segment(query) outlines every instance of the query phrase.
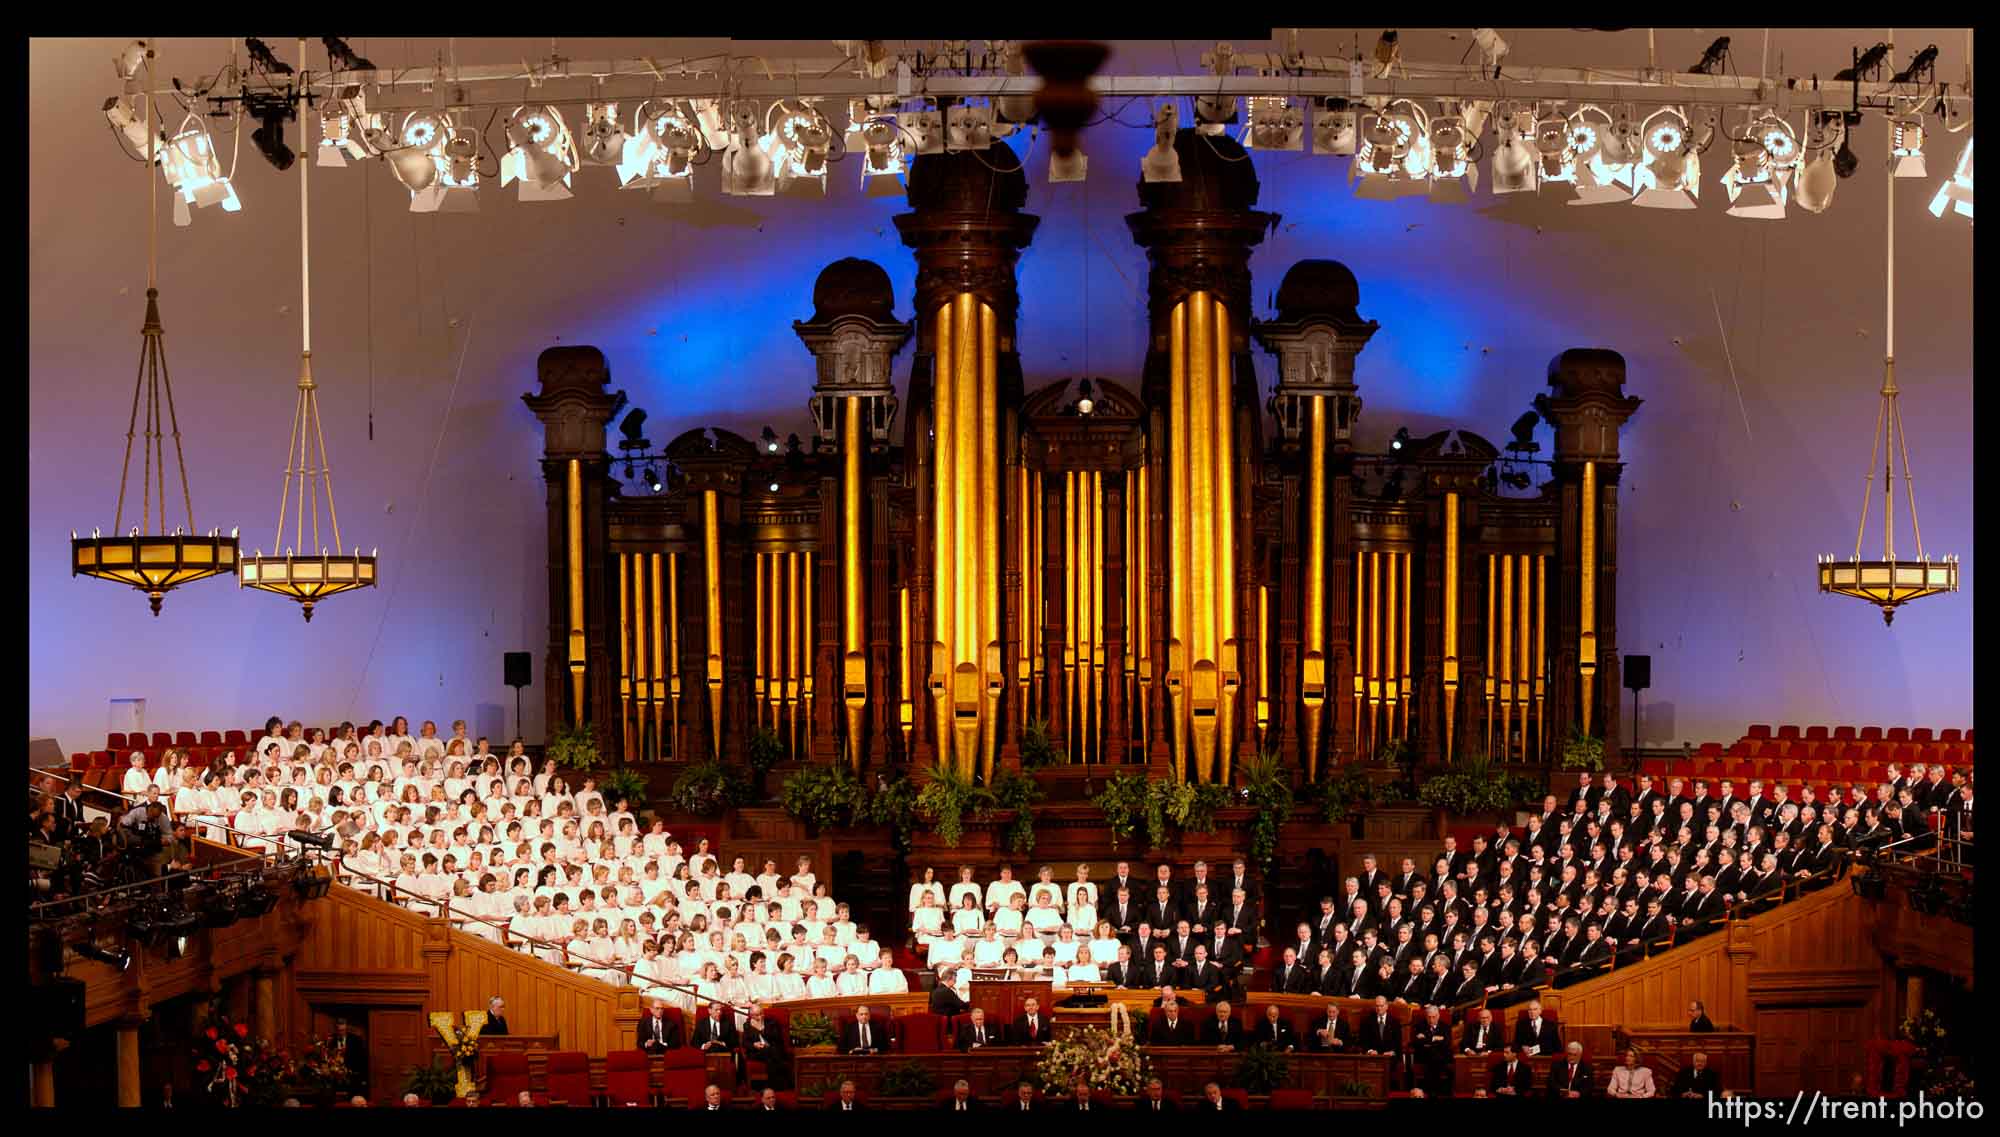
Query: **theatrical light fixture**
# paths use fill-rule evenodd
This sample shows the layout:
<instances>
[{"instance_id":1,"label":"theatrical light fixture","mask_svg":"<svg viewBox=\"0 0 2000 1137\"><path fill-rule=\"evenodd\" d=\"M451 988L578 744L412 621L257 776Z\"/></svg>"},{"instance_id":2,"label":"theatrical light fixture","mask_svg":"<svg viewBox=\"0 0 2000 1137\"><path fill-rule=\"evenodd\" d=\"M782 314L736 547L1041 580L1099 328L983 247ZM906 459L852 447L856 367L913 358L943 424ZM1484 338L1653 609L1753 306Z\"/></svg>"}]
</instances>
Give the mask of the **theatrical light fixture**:
<instances>
[{"instance_id":1,"label":"theatrical light fixture","mask_svg":"<svg viewBox=\"0 0 2000 1137\"><path fill-rule=\"evenodd\" d=\"M398 145L384 153L398 179L412 194L411 212L428 212L437 210L442 194L430 192L438 179L440 161L447 126L441 116L432 111L415 111L406 117L398 134Z\"/></svg>"},{"instance_id":2,"label":"theatrical light fixture","mask_svg":"<svg viewBox=\"0 0 2000 1137\"><path fill-rule=\"evenodd\" d=\"M994 100L995 124L994 135L999 138L1013 133L1019 124L1025 124L1035 120L1037 111L1032 95L1003 96ZM998 56L1001 68L1007 75L1018 77L1027 74L1025 44L1019 40L995 41L990 46L993 53Z\"/></svg>"},{"instance_id":3,"label":"theatrical light fixture","mask_svg":"<svg viewBox=\"0 0 2000 1137\"><path fill-rule=\"evenodd\" d=\"M642 104L635 113L634 127L624 151L618 174L624 189L654 189L654 200L681 202L692 201L693 151L707 148L693 112L682 103L656 99Z\"/></svg>"},{"instance_id":4,"label":"theatrical light fixture","mask_svg":"<svg viewBox=\"0 0 2000 1137\"><path fill-rule=\"evenodd\" d=\"M1219 135L1238 122L1238 100L1233 96L1213 94L1196 96L1194 100L1196 131L1201 134ZM1211 52L1204 53L1203 62L1214 77L1225 77L1233 73L1234 45L1220 41Z\"/></svg>"},{"instance_id":5,"label":"theatrical light fixture","mask_svg":"<svg viewBox=\"0 0 2000 1137\"><path fill-rule=\"evenodd\" d=\"M1421 106L1407 99L1392 102L1384 111L1363 116L1361 122L1362 144L1350 168L1350 178L1360 180L1354 189L1357 199L1380 200L1428 192L1432 155L1428 116Z\"/></svg>"},{"instance_id":6,"label":"theatrical light fixture","mask_svg":"<svg viewBox=\"0 0 2000 1137\"><path fill-rule=\"evenodd\" d=\"M1728 58L1730 46L1730 37L1723 36L1717 38L1707 47L1699 60L1687 70L1689 74L1714 75L1722 67Z\"/></svg>"},{"instance_id":7,"label":"theatrical light fixture","mask_svg":"<svg viewBox=\"0 0 2000 1137\"><path fill-rule=\"evenodd\" d=\"M1815 214L1824 212L1830 205L1839 180L1835 155L1836 141L1844 147L1846 130L1841 114L1836 113L1817 115L1810 120L1805 156L1793 182L1794 198L1801 208Z\"/></svg>"},{"instance_id":8,"label":"theatrical light fixture","mask_svg":"<svg viewBox=\"0 0 2000 1137\"><path fill-rule=\"evenodd\" d=\"M1142 181L1149 183L1163 183L1180 182L1182 178L1178 155L1174 145L1177 134L1178 105L1173 102L1164 102L1156 110L1154 122L1155 143L1141 159Z\"/></svg>"},{"instance_id":9,"label":"theatrical light fixture","mask_svg":"<svg viewBox=\"0 0 2000 1137\"><path fill-rule=\"evenodd\" d=\"M1942 217L1948 206L1954 212L1970 219L1973 215L1973 140L1969 137L1956 162L1954 172L1939 188L1929 206L1929 210L1933 216Z\"/></svg>"},{"instance_id":10,"label":"theatrical light fixture","mask_svg":"<svg viewBox=\"0 0 2000 1137\"><path fill-rule=\"evenodd\" d=\"M1921 119L1915 116L1895 118L1891 120L1891 151L1894 176L1900 178L1921 178L1926 176L1923 150L1924 132Z\"/></svg>"},{"instance_id":11,"label":"theatrical light fixture","mask_svg":"<svg viewBox=\"0 0 2000 1137\"><path fill-rule=\"evenodd\" d=\"M1531 453L1538 452L1540 446L1533 440L1533 434L1541 420L1539 411L1531 410L1521 415L1511 426L1512 441L1508 444L1507 449L1510 453Z\"/></svg>"},{"instance_id":12,"label":"theatrical light fixture","mask_svg":"<svg viewBox=\"0 0 2000 1137\"><path fill-rule=\"evenodd\" d=\"M1411 439L1409 428L1400 426L1393 436L1390 443L1390 450L1399 452L1406 448Z\"/></svg>"},{"instance_id":13,"label":"theatrical light fixture","mask_svg":"<svg viewBox=\"0 0 2000 1137\"><path fill-rule=\"evenodd\" d=\"M774 494L779 492L781 488L780 482L773 481L768 484L767 491Z\"/></svg>"},{"instance_id":14,"label":"theatrical light fixture","mask_svg":"<svg viewBox=\"0 0 2000 1137\"><path fill-rule=\"evenodd\" d=\"M1465 203L1478 185L1478 167L1467 159L1467 151L1471 134L1462 119L1457 116L1446 115L1431 119L1430 142L1432 167L1429 194L1430 200L1445 203Z\"/></svg>"},{"instance_id":15,"label":"theatrical light fixture","mask_svg":"<svg viewBox=\"0 0 2000 1137\"><path fill-rule=\"evenodd\" d=\"M992 107L959 103L950 108L947 115L947 134L946 147L947 151L989 150L995 132Z\"/></svg>"},{"instance_id":16,"label":"theatrical light fixture","mask_svg":"<svg viewBox=\"0 0 2000 1137\"><path fill-rule=\"evenodd\" d=\"M148 162L145 173L148 192L147 299L139 364L125 442L125 456L112 532L108 537L95 528L87 539L72 531L72 573L132 587L144 593L156 618L166 593L182 585L234 571L239 551L235 529L225 539L215 528L202 536L195 525L157 298L157 185ZM142 459L142 508L139 523L128 530L123 521L133 441L138 432L141 395L146 412ZM171 432L186 515L186 526L168 529L164 443ZM146 146L150 152L158 143L149 135ZM150 121L150 100L141 119ZM158 516L153 515L157 492ZM205 129L198 136L206 143Z\"/></svg>"},{"instance_id":17,"label":"theatrical light fixture","mask_svg":"<svg viewBox=\"0 0 2000 1137\"><path fill-rule=\"evenodd\" d=\"M1572 136L1567 118L1550 116L1536 122L1534 143L1541 182L1575 182L1577 165Z\"/></svg>"},{"instance_id":18,"label":"theatrical light fixture","mask_svg":"<svg viewBox=\"0 0 2000 1137\"><path fill-rule=\"evenodd\" d=\"M1302 108L1291 99L1278 96L1253 96L1248 101L1250 123L1244 134L1243 140L1249 149L1303 151L1304 119Z\"/></svg>"},{"instance_id":19,"label":"theatrical light fixture","mask_svg":"<svg viewBox=\"0 0 2000 1137\"><path fill-rule=\"evenodd\" d=\"M257 118L259 125L251 134L252 141L260 154L279 172L288 171L298 156L285 142L285 125L295 116L289 102L283 99L259 99L246 104L253 116Z\"/></svg>"},{"instance_id":20,"label":"theatrical light fixture","mask_svg":"<svg viewBox=\"0 0 2000 1137\"><path fill-rule=\"evenodd\" d=\"M219 159L206 125L193 112L189 114L161 157L163 174L178 194L175 206L175 224L183 227L192 223L189 206L204 207L220 204L226 212L239 212L242 206L232 185L232 177L221 174Z\"/></svg>"},{"instance_id":21,"label":"theatrical light fixture","mask_svg":"<svg viewBox=\"0 0 2000 1137\"><path fill-rule=\"evenodd\" d=\"M305 620L310 621L316 602L331 596L377 583L377 556L347 551L342 543L312 368L309 236L309 176L312 163L301 163L301 306L302 346L296 401L288 445L280 509L272 554L238 559L238 585L272 593L299 603ZM330 551L323 545L319 526L321 486L335 547ZM296 511L295 533L290 545L285 544L286 517L293 507ZM312 514L311 545L307 542L306 513ZM299 493L295 503L291 491L296 476ZM425 141L435 147L435 136Z\"/></svg>"},{"instance_id":22,"label":"theatrical light fixture","mask_svg":"<svg viewBox=\"0 0 2000 1137\"><path fill-rule=\"evenodd\" d=\"M345 167L350 159L361 160L368 156L368 151L357 134L355 117L347 105L340 103L326 107L321 114L321 140L317 148L315 161L322 167Z\"/></svg>"},{"instance_id":23,"label":"theatrical light fixture","mask_svg":"<svg viewBox=\"0 0 2000 1137\"><path fill-rule=\"evenodd\" d=\"M660 493L663 489L663 482L657 467L650 464L643 470L643 480L653 493Z\"/></svg>"},{"instance_id":24,"label":"theatrical light fixture","mask_svg":"<svg viewBox=\"0 0 2000 1137\"><path fill-rule=\"evenodd\" d=\"M129 82L135 80L153 55L150 45L144 40L135 40L124 48L113 60L115 73L119 79Z\"/></svg>"},{"instance_id":25,"label":"theatrical light fixture","mask_svg":"<svg viewBox=\"0 0 2000 1137\"><path fill-rule=\"evenodd\" d=\"M1643 153L1633 173L1634 205L1651 208L1695 209L1699 192L1699 157L1692 143L1688 120L1678 108L1664 107L1647 117L1639 130Z\"/></svg>"},{"instance_id":26,"label":"theatrical light fixture","mask_svg":"<svg viewBox=\"0 0 2000 1137\"><path fill-rule=\"evenodd\" d=\"M255 919L267 914L275 907L279 899L278 892L262 879L252 879L244 884L238 902L238 912L242 919Z\"/></svg>"},{"instance_id":27,"label":"theatrical light fixture","mask_svg":"<svg viewBox=\"0 0 2000 1137\"><path fill-rule=\"evenodd\" d=\"M1049 179L1050 183L1081 182L1087 180L1088 158L1079 141L1069 153L1065 154L1052 152L1049 169Z\"/></svg>"},{"instance_id":28,"label":"theatrical light fixture","mask_svg":"<svg viewBox=\"0 0 2000 1137\"><path fill-rule=\"evenodd\" d=\"M733 196L774 196L777 190L775 163L760 134L757 107L751 100L735 100L730 107L730 132L721 156L722 193Z\"/></svg>"},{"instance_id":29,"label":"theatrical light fixture","mask_svg":"<svg viewBox=\"0 0 2000 1137\"><path fill-rule=\"evenodd\" d=\"M1877 420L1871 435L1871 450L1865 474L1863 504L1852 557L1843 561L1827 554L1818 557L1817 576L1820 591L1864 600L1881 609L1886 626L1892 624L1896 608L1913 600L1958 590L1958 557L1949 554L1934 562L1925 554L1916 509L1914 482L1910 467L1909 447L1900 412L1895 372L1894 197L1898 176L1893 164L1888 171L1885 209L1887 252L1885 272L1886 303L1884 369ZM1881 559L1864 561L1861 556L1878 458L1884 478L1883 547ZM1915 560L1899 560L1894 547L1895 465L1899 456L1916 554ZM1888 126L1892 139L1899 126L1893 120Z\"/></svg>"},{"instance_id":30,"label":"theatrical light fixture","mask_svg":"<svg viewBox=\"0 0 2000 1137\"><path fill-rule=\"evenodd\" d=\"M1726 212L1732 216L1755 219L1782 219L1787 198L1787 184L1776 176L1763 143L1754 135L1732 140L1733 164L1720 178L1731 204Z\"/></svg>"},{"instance_id":31,"label":"theatrical light fixture","mask_svg":"<svg viewBox=\"0 0 2000 1137\"><path fill-rule=\"evenodd\" d=\"M760 142L774 168L776 190L787 194L811 197L825 197L828 151L833 134L831 126L814 104L806 102L793 105L775 102L766 117L775 114L778 120Z\"/></svg>"},{"instance_id":32,"label":"theatrical light fixture","mask_svg":"<svg viewBox=\"0 0 2000 1137\"><path fill-rule=\"evenodd\" d=\"M333 70L351 70L372 71L376 69L371 61L354 53L344 38L333 36L323 36L321 42L326 50Z\"/></svg>"},{"instance_id":33,"label":"theatrical light fixture","mask_svg":"<svg viewBox=\"0 0 2000 1137\"><path fill-rule=\"evenodd\" d=\"M477 192L481 179L477 166L477 136L472 128L456 123L448 124L439 159L439 178L431 192L437 199L436 209L446 212L476 212L478 208Z\"/></svg>"},{"instance_id":34,"label":"theatrical light fixture","mask_svg":"<svg viewBox=\"0 0 2000 1137\"><path fill-rule=\"evenodd\" d=\"M511 146L500 162L502 188L517 180L520 184L519 199L524 202L570 199L570 173L578 167L574 143L560 111L552 105L524 105L516 109L508 119L505 132Z\"/></svg>"},{"instance_id":35,"label":"theatrical light fixture","mask_svg":"<svg viewBox=\"0 0 2000 1137\"><path fill-rule=\"evenodd\" d=\"M917 110L898 114L896 119L906 140L905 145L908 153L919 155L939 154L944 152L944 144L942 115L937 110Z\"/></svg>"},{"instance_id":36,"label":"theatrical light fixture","mask_svg":"<svg viewBox=\"0 0 2000 1137\"><path fill-rule=\"evenodd\" d=\"M1538 185L1536 159L1534 147L1535 127L1533 112L1530 108L1514 104L1502 103L1496 110L1496 144L1492 159L1492 189L1495 194L1534 191Z\"/></svg>"},{"instance_id":37,"label":"theatrical light fixture","mask_svg":"<svg viewBox=\"0 0 2000 1137\"><path fill-rule=\"evenodd\" d=\"M87 941L76 945L71 949L80 957L106 964L119 972L124 972L130 967L133 957L131 952L125 948L105 949L94 942Z\"/></svg>"},{"instance_id":38,"label":"theatrical light fixture","mask_svg":"<svg viewBox=\"0 0 2000 1137\"><path fill-rule=\"evenodd\" d=\"M1508 44L1493 28L1476 28L1473 32L1474 44L1481 53L1482 71L1490 71L1490 78L1499 79L1501 72L1501 65L1510 48Z\"/></svg>"},{"instance_id":39,"label":"theatrical light fixture","mask_svg":"<svg viewBox=\"0 0 2000 1137\"><path fill-rule=\"evenodd\" d=\"M1094 400L1092 396L1092 387L1088 378L1080 381L1075 408L1078 414L1086 416L1091 415L1094 411Z\"/></svg>"},{"instance_id":40,"label":"theatrical light fixture","mask_svg":"<svg viewBox=\"0 0 2000 1137\"><path fill-rule=\"evenodd\" d=\"M1628 116L1623 114L1616 120L1598 106L1586 105L1572 114L1568 120L1569 146L1572 153L1577 194L1568 204L1575 205L1623 203L1632 199L1631 190L1634 142Z\"/></svg>"},{"instance_id":41,"label":"theatrical light fixture","mask_svg":"<svg viewBox=\"0 0 2000 1137\"><path fill-rule=\"evenodd\" d=\"M1324 155L1354 155L1357 143L1357 127L1356 114L1343 99L1327 99L1324 106L1314 111L1312 153Z\"/></svg>"},{"instance_id":42,"label":"theatrical light fixture","mask_svg":"<svg viewBox=\"0 0 2000 1137\"><path fill-rule=\"evenodd\" d=\"M779 441L774 429L767 425L761 431L760 438L767 453L777 453L780 448Z\"/></svg>"},{"instance_id":43,"label":"theatrical light fixture","mask_svg":"<svg viewBox=\"0 0 2000 1137\"><path fill-rule=\"evenodd\" d=\"M114 95L108 98L103 106L103 111L112 128L120 134L136 153L143 155L148 151L147 124L137 111L135 102L128 102L127 97ZM159 163L162 147L156 143L153 148L153 164Z\"/></svg>"},{"instance_id":44,"label":"theatrical light fixture","mask_svg":"<svg viewBox=\"0 0 2000 1137\"><path fill-rule=\"evenodd\" d=\"M1381 32L1373 52L1374 72L1376 78L1386 78L1400 62L1400 45L1398 32L1392 29Z\"/></svg>"},{"instance_id":45,"label":"theatrical light fixture","mask_svg":"<svg viewBox=\"0 0 2000 1137\"><path fill-rule=\"evenodd\" d=\"M896 196L903 192L902 179L905 169L901 131L896 119L885 117L868 122L861 130L863 147L862 186L868 196Z\"/></svg>"},{"instance_id":46,"label":"theatrical light fixture","mask_svg":"<svg viewBox=\"0 0 2000 1137\"><path fill-rule=\"evenodd\" d=\"M589 164L616 167L622 165L626 148L630 140L619 120L619 108L617 102L587 103L583 134L585 142L582 159Z\"/></svg>"}]
</instances>

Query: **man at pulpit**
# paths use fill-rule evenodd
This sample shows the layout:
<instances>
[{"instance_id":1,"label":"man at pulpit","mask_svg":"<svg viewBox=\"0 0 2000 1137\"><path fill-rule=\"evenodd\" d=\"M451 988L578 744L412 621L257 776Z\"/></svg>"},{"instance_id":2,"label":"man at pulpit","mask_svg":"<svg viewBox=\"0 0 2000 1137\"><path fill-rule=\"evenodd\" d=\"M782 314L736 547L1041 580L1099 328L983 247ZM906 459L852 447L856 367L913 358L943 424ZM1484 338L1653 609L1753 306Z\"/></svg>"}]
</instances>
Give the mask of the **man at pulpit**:
<instances>
[{"instance_id":1,"label":"man at pulpit","mask_svg":"<svg viewBox=\"0 0 2000 1137\"><path fill-rule=\"evenodd\" d=\"M1012 1044L1018 1046L1041 1045L1051 1041L1052 1035L1050 1017L1040 1009L1038 999L1031 996L1023 1000L1023 1012L1016 1018L1011 1035Z\"/></svg>"},{"instance_id":2,"label":"man at pulpit","mask_svg":"<svg viewBox=\"0 0 2000 1137\"><path fill-rule=\"evenodd\" d=\"M854 1019L845 1025L842 1032L840 1052L848 1054L877 1054L887 1051L889 1040L887 1030L880 1024L871 1022L871 1012L867 1006L856 1007Z\"/></svg>"},{"instance_id":3,"label":"man at pulpit","mask_svg":"<svg viewBox=\"0 0 2000 1137\"><path fill-rule=\"evenodd\" d=\"M484 1036L504 1036L510 1033L508 1023L504 1014L505 1002L503 998L496 995L489 1000L487 1020L481 1031Z\"/></svg>"},{"instance_id":4,"label":"man at pulpit","mask_svg":"<svg viewBox=\"0 0 2000 1137\"><path fill-rule=\"evenodd\" d=\"M349 1073L348 1086L352 1092L366 1095L368 1091L369 1075L369 1059L366 1041L350 1031L348 1021L343 1017L336 1017L330 1042L334 1049L341 1054Z\"/></svg>"}]
</instances>

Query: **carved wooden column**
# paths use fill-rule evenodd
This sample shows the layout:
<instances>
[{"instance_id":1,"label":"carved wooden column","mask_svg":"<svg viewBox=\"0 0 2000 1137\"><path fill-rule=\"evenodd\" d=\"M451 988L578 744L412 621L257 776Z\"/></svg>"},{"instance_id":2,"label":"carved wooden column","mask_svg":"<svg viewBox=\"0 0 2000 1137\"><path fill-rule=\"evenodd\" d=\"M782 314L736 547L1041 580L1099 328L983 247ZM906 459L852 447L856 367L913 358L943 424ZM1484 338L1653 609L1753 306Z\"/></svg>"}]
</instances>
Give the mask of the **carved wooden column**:
<instances>
[{"instance_id":1,"label":"carved wooden column","mask_svg":"<svg viewBox=\"0 0 2000 1137\"><path fill-rule=\"evenodd\" d=\"M606 393L609 373L601 352L592 347L567 347L545 350L537 361L541 393L522 397L545 428L543 471L548 484L550 639L544 670L548 729L588 721L604 754L621 751L614 656L609 636L615 569L608 551L607 498L616 491L604 445L604 427L625 403L624 392Z\"/></svg>"},{"instance_id":2,"label":"carved wooden column","mask_svg":"<svg viewBox=\"0 0 2000 1137\"><path fill-rule=\"evenodd\" d=\"M1065 587L1064 560L1068 534L1061 520L1065 515L1066 496L1060 471L1043 468L1042 481L1044 536L1042 559L1044 610L1042 642L1045 677L1044 703L1050 738L1066 739L1070 720L1063 681L1064 646L1068 641L1068 619L1065 607L1060 601Z\"/></svg>"},{"instance_id":3,"label":"carved wooden column","mask_svg":"<svg viewBox=\"0 0 2000 1137\"><path fill-rule=\"evenodd\" d=\"M741 532L743 474L756 460L756 448L750 441L727 430L688 430L666 446L666 457L685 477L690 531L698 535L684 575L681 596L681 636L684 647L683 689L694 699L695 744L686 760L716 755L731 762L742 760L752 720L749 703L753 652L747 621L750 599L746 594L745 544Z\"/></svg>"},{"instance_id":4,"label":"carved wooden column","mask_svg":"<svg viewBox=\"0 0 2000 1137\"><path fill-rule=\"evenodd\" d=\"M139 1029L144 1021L144 1015L119 1019L116 1024L116 1101L119 1108L137 1108L143 1105L143 1088L139 1039Z\"/></svg>"}]
</instances>

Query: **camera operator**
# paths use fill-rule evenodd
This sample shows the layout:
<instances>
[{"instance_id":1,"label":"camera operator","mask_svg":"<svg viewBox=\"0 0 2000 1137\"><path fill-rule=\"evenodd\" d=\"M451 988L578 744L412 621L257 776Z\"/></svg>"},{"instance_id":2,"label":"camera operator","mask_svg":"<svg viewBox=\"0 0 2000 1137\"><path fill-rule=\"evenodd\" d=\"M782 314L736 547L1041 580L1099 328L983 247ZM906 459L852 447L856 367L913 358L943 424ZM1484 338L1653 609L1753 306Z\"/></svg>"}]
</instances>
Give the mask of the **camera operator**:
<instances>
[{"instance_id":1,"label":"camera operator","mask_svg":"<svg viewBox=\"0 0 2000 1137\"><path fill-rule=\"evenodd\" d=\"M128 862L146 879L161 875L165 854L164 846L167 833L166 809L157 799L132 805L120 823L121 835L125 841Z\"/></svg>"}]
</instances>

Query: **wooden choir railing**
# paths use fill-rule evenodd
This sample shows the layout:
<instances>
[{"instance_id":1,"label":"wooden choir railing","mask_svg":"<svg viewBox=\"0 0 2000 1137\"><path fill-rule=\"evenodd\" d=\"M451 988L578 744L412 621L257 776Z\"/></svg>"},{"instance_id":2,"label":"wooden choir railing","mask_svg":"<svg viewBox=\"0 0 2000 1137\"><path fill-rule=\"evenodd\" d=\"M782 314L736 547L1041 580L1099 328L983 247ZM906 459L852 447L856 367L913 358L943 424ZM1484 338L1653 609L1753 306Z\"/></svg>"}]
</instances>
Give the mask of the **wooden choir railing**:
<instances>
[{"instance_id":1,"label":"wooden choir railing","mask_svg":"<svg viewBox=\"0 0 2000 1137\"><path fill-rule=\"evenodd\" d=\"M949 1088L957 1079L966 1079L973 1094L983 1096L1000 1092L1025 1079L1042 1085L1037 1073L1042 1051L1034 1047L986 1047L975 1053L946 1052L917 1055L940 1088ZM1374 1056L1294 1053L1284 1088L1304 1089L1328 1097L1385 1098L1396 1059L1388 1055ZM1199 1047L1148 1049L1146 1053L1153 1072L1169 1088L1185 1096L1199 1094L1204 1083L1212 1079L1231 1086L1240 1055ZM809 1089L852 1078L860 1094L875 1094L884 1071L911 1060L907 1055L846 1055L822 1051L803 1051L795 1059L797 1085Z\"/></svg>"},{"instance_id":2,"label":"wooden choir railing","mask_svg":"<svg viewBox=\"0 0 2000 1137\"><path fill-rule=\"evenodd\" d=\"M1711 1032L1691 1032L1684 1030L1641 1029L1614 1031L1617 1053L1611 1058L1620 1063L1627 1048L1637 1050L1642 1064L1652 1068L1659 1092L1664 1095L1683 1068L1691 1065L1691 1056L1698 1051L1705 1055L1707 1067L1716 1071L1724 1089L1734 1091L1752 1089L1756 1066L1757 1037L1752 1032L1720 1028ZM1791 1040L1776 1040L1782 1045L1789 1045Z\"/></svg>"},{"instance_id":3,"label":"wooden choir railing","mask_svg":"<svg viewBox=\"0 0 2000 1137\"><path fill-rule=\"evenodd\" d=\"M559 1048L596 1054L633 1047L642 999L636 988L610 986L456 930L444 919L428 918L345 887L334 887L315 913L298 954L294 990L304 1004L406 1005L427 1012L481 1009L496 994L506 1000L510 1026L525 1033L551 1035L560 1042Z\"/></svg>"}]
</instances>

